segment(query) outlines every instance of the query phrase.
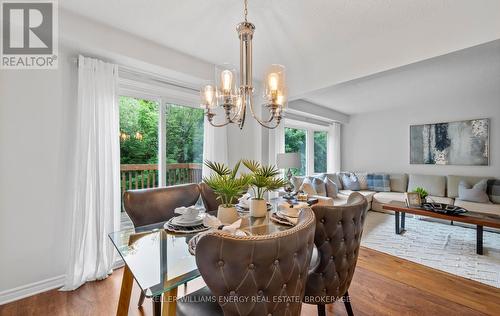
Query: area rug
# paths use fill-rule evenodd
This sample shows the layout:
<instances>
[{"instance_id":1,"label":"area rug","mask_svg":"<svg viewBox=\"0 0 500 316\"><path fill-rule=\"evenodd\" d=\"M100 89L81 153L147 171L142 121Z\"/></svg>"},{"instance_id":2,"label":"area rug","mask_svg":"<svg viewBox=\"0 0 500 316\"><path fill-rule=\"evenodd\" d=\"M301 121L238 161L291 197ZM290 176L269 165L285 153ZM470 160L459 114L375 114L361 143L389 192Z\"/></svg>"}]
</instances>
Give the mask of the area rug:
<instances>
[{"instance_id":1,"label":"area rug","mask_svg":"<svg viewBox=\"0 0 500 316\"><path fill-rule=\"evenodd\" d=\"M400 235L395 234L394 215L371 211L367 216L361 244L366 247L430 267L496 287L500 289L500 234L485 231L483 240L484 255L476 255L476 233L475 229L440 223L406 216L406 231Z\"/></svg>"}]
</instances>

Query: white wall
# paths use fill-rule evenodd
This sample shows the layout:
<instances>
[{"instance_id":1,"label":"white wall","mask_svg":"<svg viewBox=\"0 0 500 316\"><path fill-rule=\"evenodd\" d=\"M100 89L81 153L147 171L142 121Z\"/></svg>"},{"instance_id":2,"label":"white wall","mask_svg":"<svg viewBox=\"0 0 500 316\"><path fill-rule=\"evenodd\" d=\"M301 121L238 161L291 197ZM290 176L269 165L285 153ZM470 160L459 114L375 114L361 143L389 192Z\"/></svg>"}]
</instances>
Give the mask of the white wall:
<instances>
[{"instance_id":1,"label":"white wall","mask_svg":"<svg viewBox=\"0 0 500 316\"><path fill-rule=\"evenodd\" d=\"M448 174L490 176L500 177L500 40L490 43L377 75L352 84L339 92L345 102L351 102L350 106L385 108L380 111L351 115L349 123L343 126L342 169L351 170L381 171L446 175ZM459 166L409 165L409 126L414 124L433 123L472 119L477 118L490 118L490 166Z\"/></svg>"}]
</instances>

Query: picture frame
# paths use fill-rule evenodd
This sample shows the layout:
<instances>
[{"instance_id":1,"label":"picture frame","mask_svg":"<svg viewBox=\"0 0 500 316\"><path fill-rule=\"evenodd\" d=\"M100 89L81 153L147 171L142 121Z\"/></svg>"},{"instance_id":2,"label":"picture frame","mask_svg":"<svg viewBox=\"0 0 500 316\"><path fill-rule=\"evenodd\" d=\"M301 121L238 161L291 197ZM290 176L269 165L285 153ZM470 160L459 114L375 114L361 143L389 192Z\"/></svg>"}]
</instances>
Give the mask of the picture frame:
<instances>
[{"instance_id":1,"label":"picture frame","mask_svg":"<svg viewBox=\"0 0 500 316\"><path fill-rule=\"evenodd\" d=\"M406 194L405 192L406 199L405 197L406 206L409 207L420 207L422 202L421 198L419 193L413 192L407 192Z\"/></svg>"}]
</instances>

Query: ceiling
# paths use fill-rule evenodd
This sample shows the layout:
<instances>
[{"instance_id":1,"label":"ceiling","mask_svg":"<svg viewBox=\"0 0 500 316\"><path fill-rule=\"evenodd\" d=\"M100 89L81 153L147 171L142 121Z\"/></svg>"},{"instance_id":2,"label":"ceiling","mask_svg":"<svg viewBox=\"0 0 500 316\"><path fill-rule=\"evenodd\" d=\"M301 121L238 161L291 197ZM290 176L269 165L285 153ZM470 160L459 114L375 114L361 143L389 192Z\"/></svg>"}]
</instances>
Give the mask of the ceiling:
<instances>
[{"instance_id":1,"label":"ceiling","mask_svg":"<svg viewBox=\"0 0 500 316\"><path fill-rule=\"evenodd\" d=\"M334 104L336 110L350 115L391 109L419 104L423 108L439 105L444 100L444 104L455 101L459 103L471 95L470 91L474 91L474 95L498 95L498 84L500 76L500 39L488 43L419 62L350 81L309 93L303 99L318 104ZM471 100L471 105L476 101Z\"/></svg>"},{"instance_id":2,"label":"ceiling","mask_svg":"<svg viewBox=\"0 0 500 316\"><path fill-rule=\"evenodd\" d=\"M500 38L500 0L272 0L249 0L249 20L256 25L254 44L254 73L257 78L263 74L268 64L277 63L284 64L287 68L290 95L294 98L305 98L322 105L352 114L358 110L339 107L324 94L319 97L311 93L341 83L483 43ZM238 65L239 46L235 25L242 20L242 1L228 0L145 0L62 0L58 3L64 9L216 64L227 62Z\"/></svg>"}]
</instances>

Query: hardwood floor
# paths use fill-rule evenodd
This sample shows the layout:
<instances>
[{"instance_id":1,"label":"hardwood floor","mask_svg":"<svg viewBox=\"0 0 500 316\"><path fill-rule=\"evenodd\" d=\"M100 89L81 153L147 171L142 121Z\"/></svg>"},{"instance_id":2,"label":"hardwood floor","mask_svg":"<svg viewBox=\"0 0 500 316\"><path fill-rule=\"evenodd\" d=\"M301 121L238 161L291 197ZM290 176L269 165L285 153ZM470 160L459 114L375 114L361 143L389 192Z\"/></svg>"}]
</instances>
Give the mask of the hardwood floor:
<instances>
[{"instance_id":1,"label":"hardwood floor","mask_svg":"<svg viewBox=\"0 0 500 316\"><path fill-rule=\"evenodd\" d=\"M366 248L361 248L358 264L353 281L349 290L355 315L500 315L500 289L495 288L420 265ZM123 270L119 269L107 280L88 283L74 292L61 292L54 290L11 303L0 306L0 315L115 315ZM140 290L135 284L128 315L152 315L151 302L147 299L142 309L136 308ZM343 304L339 303L327 307L327 315L346 315ZM195 290L204 285L200 278L188 284L188 292ZM304 305L302 315L316 315L316 306ZM178 294L183 295L185 289L181 286Z\"/></svg>"}]
</instances>

